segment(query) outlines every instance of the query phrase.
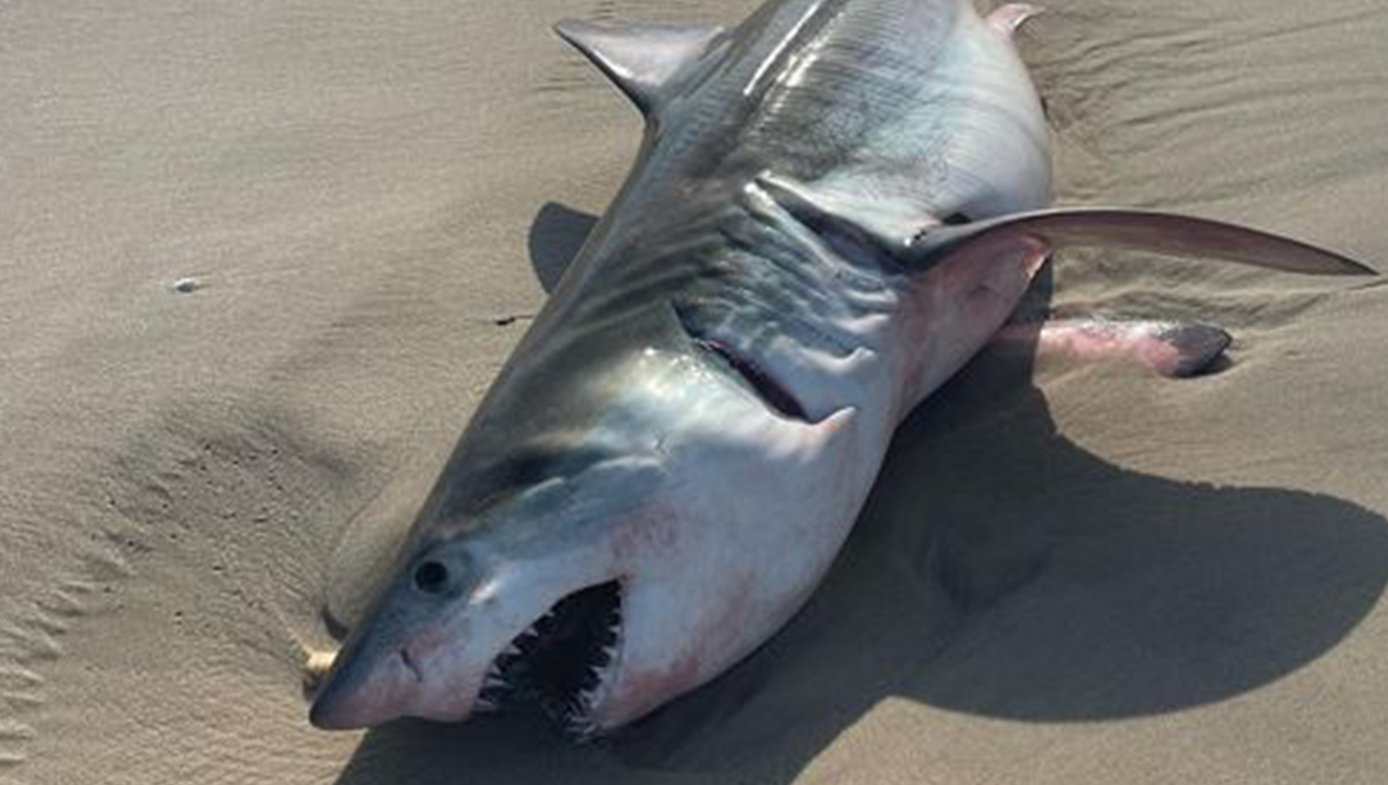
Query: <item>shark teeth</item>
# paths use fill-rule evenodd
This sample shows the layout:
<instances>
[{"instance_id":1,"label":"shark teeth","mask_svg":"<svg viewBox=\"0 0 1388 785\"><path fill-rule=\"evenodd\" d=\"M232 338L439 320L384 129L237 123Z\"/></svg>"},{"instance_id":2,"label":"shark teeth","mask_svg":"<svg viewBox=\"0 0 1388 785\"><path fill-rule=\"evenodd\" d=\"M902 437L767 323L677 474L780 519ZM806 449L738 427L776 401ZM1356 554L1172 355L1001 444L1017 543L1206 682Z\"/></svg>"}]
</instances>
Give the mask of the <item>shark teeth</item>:
<instances>
[{"instance_id":1,"label":"shark teeth","mask_svg":"<svg viewBox=\"0 0 1388 785\"><path fill-rule=\"evenodd\" d=\"M605 698L616 669L622 626L621 585L615 580L568 594L517 636L493 659L484 675L477 699L480 711L515 708L537 708L580 738L590 736L597 728L589 718L592 710Z\"/></svg>"},{"instance_id":2,"label":"shark teeth","mask_svg":"<svg viewBox=\"0 0 1388 785\"><path fill-rule=\"evenodd\" d=\"M621 630L619 615L613 622L614 637L611 642L603 647L590 666L588 676L589 686L578 691L573 698L573 710L569 711L563 719L565 731L579 741L592 740L602 733L602 728L592 719L592 710L606 698L612 684L612 677L616 670Z\"/></svg>"}]
</instances>

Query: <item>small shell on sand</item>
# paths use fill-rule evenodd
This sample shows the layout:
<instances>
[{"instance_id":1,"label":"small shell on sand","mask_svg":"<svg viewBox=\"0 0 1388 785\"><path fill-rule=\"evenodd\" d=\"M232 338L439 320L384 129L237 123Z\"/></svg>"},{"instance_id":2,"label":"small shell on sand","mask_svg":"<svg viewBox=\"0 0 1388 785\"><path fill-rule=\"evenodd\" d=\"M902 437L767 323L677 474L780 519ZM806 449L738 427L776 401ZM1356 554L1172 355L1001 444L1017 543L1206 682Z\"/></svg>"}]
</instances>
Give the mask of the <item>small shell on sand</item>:
<instances>
[{"instance_id":1,"label":"small shell on sand","mask_svg":"<svg viewBox=\"0 0 1388 785\"><path fill-rule=\"evenodd\" d=\"M171 287L175 292L182 293L191 293L203 287L202 284L195 277L185 277L177 280L173 283Z\"/></svg>"},{"instance_id":2,"label":"small shell on sand","mask_svg":"<svg viewBox=\"0 0 1388 785\"><path fill-rule=\"evenodd\" d=\"M304 686L307 691L312 692L316 690L328 674L338 654L337 650L323 651L311 651L306 651L306 656L304 664Z\"/></svg>"}]
</instances>

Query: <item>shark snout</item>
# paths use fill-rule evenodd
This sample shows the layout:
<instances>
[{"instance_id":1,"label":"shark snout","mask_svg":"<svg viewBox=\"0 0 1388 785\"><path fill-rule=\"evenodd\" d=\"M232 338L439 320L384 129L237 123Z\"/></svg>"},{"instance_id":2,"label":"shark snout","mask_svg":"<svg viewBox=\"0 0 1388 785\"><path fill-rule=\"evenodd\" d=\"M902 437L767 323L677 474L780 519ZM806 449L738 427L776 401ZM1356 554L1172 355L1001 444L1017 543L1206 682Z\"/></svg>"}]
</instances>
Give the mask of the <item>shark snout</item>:
<instances>
[{"instance_id":1,"label":"shark snout","mask_svg":"<svg viewBox=\"0 0 1388 785\"><path fill-rule=\"evenodd\" d=\"M409 705L419 690L422 679L417 663L413 662L405 649L384 656L368 659L356 656L343 657L317 695L310 710L310 721L315 727L328 730L351 729L374 726L407 714Z\"/></svg>"},{"instance_id":2,"label":"shark snout","mask_svg":"<svg viewBox=\"0 0 1388 785\"><path fill-rule=\"evenodd\" d=\"M441 721L457 721L465 718L472 710L472 702L465 697L475 694L478 680L468 678L477 668L464 666L407 645L372 656L346 654L346 660L340 670L336 667L310 708L310 722L321 729L352 729L378 725L402 717L411 717Z\"/></svg>"}]
</instances>

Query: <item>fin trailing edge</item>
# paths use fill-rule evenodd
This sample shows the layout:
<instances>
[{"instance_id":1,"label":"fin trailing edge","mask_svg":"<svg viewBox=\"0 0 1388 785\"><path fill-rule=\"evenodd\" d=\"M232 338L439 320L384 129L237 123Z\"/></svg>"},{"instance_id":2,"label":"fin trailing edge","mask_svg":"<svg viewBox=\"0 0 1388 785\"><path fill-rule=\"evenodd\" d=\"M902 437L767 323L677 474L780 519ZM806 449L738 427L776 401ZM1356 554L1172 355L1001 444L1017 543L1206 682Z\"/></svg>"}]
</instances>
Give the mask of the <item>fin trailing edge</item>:
<instances>
[{"instance_id":1,"label":"fin trailing edge","mask_svg":"<svg viewBox=\"0 0 1388 785\"><path fill-rule=\"evenodd\" d=\"M700 58L724 31L718 26L664 24L647 22L606 22L566 20L555 25L555 32L590 60L645 113L649 114L659 103L663 91L686 67Z\"/></svg>"},{"instance_id":2,"label":"fin trailing edge","mask_svg":"<svg viewBox=\"0 0 1388 785\"><path fill-rule=\"evenodd\" d=\"M1114 208L1064 208L1015 214L955 227L942 227L917 235L899 259L911 270L929 266L936 261L962 251L986 253L989 247L1009 248L1023 242L1041 243L1051 251L1072 247L1114 247L1190 258L1219 260L1286 272L1314 275L1377 275L1376 271L1344 255L1279 235L1219 221L1163 212Z\"/></svg>"},{"instance_id":3,"label":"fin trailing edge","mask_svg":"<svg viewBox=\"0 0 1388 785\"><path fill-rule=\"evenodd\" d=\"M1317 275L1377 275L1375 270L1335 252L1272 233L1224 222L1166 212L1107 207L1050 209L1018 213L961 224L884 208L862 199L842 199L817 191L813 186L763 172L754 183L770 199L818 233L846 237L889 260L905 272L921 273L955 254L988 255L993 249L1004 253L1023 245L1050 252L1071 247L1101 247L1130 249L1188 258L1217 260L1294 273Z\"/></svg>"}]
</instances>

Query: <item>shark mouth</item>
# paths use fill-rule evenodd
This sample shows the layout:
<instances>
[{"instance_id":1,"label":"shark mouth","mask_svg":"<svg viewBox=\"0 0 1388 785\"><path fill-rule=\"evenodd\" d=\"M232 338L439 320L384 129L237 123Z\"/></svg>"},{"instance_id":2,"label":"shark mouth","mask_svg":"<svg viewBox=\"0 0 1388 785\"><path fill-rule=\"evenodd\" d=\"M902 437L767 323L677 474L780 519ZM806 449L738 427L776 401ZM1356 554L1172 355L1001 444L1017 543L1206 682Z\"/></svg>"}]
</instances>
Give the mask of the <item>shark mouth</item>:
<instances>
[{"instance_id":1,"label":"shark mouth","mask_svg":"<svg viewBox=\"0 0 1388 785\"><path fill-rule=\"evenodd\" d=\"M491 663L476 703L477 711L524 711L536 709L570 731L586 734L593 729L588 713L602 696L614 668L621 628L622 610L620 582L613 580L571 593L561 599L506 647Z\"/></svg>"}]
</instances>

